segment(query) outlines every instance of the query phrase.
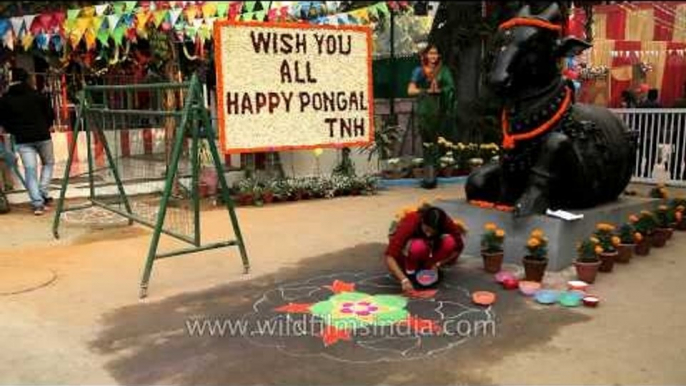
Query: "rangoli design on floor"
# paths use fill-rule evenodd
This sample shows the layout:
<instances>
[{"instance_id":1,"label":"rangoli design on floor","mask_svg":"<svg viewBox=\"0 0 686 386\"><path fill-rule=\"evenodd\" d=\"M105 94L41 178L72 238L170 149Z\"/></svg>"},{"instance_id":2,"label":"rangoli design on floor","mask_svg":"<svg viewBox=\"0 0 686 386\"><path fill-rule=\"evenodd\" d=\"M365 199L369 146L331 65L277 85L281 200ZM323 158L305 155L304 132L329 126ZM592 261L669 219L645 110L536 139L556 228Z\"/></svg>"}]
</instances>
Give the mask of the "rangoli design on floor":
<instances>
[{"instance_id":1,"label":"rangoli design on floor","mask_svg":"<svg viewBox=\"0 0 686 386\"><path fill-rule=\"evenodd\" d=\"M303 281L283 284L265 293L253 306L253 312L243 317L254 328L247 338L253 344L275 348L288 355L301 356L320 356L340 361L361 363L418 359L443 352L472 338L475 330L465 334L465 323L477 324L494 320L493 309L473 305L470 300L470 293L467 289L450 284L450 274L437 290L423 292L411 297L399 295L398 283L387 274L363 272L351 272L320 276ZM263 333L264 326L271 326L267 333Z\"/></svg>"}]
</instances>

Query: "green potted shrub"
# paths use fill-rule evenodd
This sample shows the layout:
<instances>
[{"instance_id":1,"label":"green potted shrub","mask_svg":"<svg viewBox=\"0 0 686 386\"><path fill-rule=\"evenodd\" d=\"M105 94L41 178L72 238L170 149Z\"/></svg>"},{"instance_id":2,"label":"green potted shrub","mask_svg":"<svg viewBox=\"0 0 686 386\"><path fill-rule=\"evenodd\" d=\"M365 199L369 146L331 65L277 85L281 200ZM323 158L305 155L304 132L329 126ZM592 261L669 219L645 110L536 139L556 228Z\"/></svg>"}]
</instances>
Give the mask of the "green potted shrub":
<instances>
[{"instance_id":1,"label":"green potted shrub","mask_svg":"<svg viewBox=\"0 0 686 386\"><path fill-rule=\"evenodd\" d=\"M599 256L603 251L602 247L598 238L593 236L579 243L577 250L577 257L574 263L578 279L587 283L594 283L601 263Z\"/></svg>"},{"instance_id":2,"label":"green potted shrub","mask_svg":"<svg viewBox=\"0 0 686 386\"><path fill-rule=\"evenodd\" d=\"M525 271L526 280L541 282L545 273L548 261L547 254L548 239L544 235L543 231L539 229L534 229L531 233L526 245L527 254L523 259L523 264Z\"/></svg>"},{"instance_id":3,"label":"green potted shrub","mask_svg":"<svg viewBox=\"0 0 686 386\"><path fill-rule=\"evenodd\" d=\"M599 272L610 273L613 269L615 260L618 255L617 247L620 243L620 239L614 234L616 228L614 225L605 223L598 223L596 226L596 230L593 235L599 240L599 244L604 251L599 255L601 262L599 269Z\"/></svg>"},{"instance_id":4,"label":"green potted shrub","mask_svg":"<svg viewBox=\"0 0 686 386\"><path fill-rule=\"evenodd\" d=\"M505 233L503 229L499 229L495 223L487 223L484 227L485 232L483 234L481 238L481 252L484 263L484 270L489 273L498 273L501 269L504 256L503 244L505 239Z\"/></svg>"},{"instance_id":5,"label":"green potted shrub","mask_svg":"<svg viewBox=\"0 0 686 386\"><path fill-rule=\"evenodd\" d=\"M635 229L641 236L640 240L637 243L635 250L635 255L642 256L647 256L650 252L652 244L652 236L656 226L656 219L654 214L649 211L645 210L640 213L635 224Z\"/></svg>"},{"instance_id":6,"label":"green potted shrub","mask_svg":"<svg viewBox=\"0 0 686 386\"><path fill-rule=\"evenodd\" d=\"M424 159L420 157L419 157L412 159L412 173L414 178L419 179L423 178L424 176Z\"/></svg>"},{"instance_id":7,"label":"green potted shrub","mask_svg":"<svg viewBox=\"0 0 686 386\"><path fill-rule=\"evenodd\" d=\"M238 201L240 205L249 205L253 204L254 200L254 188L256 184L255 180L251 178L247 178L242 180L238 181L236 189L238 194Z\"/></svg>"},{"instance_id":8,"label":"green potted shrub","mask_svg":"<svg viewBox=\"0 0 686 386\"><path fill-rule=\"evenodd\" d=\"M440 169L440 175L445 178L452 177L454 170L455 160L453 157L453 152L449 150L446 154L439 159Z\"/></svg>"},{"instance_id":9,"label":"green potted shrub","mask_svg":"<svg viewBox=\"0 0 686 386\"><path fill-rule=\"evenodd\" d=\"M659 205L655 212L656 225L652 240L652 247L661 248L665 246L668 239L673 231L672 225L674 221L674 212L666 205Z\"/></svg>"}]
</instances>

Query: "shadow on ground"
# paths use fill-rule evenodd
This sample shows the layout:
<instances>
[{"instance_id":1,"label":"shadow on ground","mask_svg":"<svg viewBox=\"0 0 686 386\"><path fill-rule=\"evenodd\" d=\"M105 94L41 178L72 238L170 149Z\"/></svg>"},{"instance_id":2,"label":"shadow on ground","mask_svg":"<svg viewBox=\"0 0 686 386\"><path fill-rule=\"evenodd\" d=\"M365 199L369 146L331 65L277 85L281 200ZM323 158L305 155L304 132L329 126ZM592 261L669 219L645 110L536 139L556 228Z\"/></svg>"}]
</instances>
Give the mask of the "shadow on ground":
<instances>
[{"instance_id":1,"label":"shadow on ground","mask_svg":"<svg viewBox=\"0 0 686 386\"><path fill-rule=\"evenodd\" d=\"M274 310L289 303L314 303L327 300L333 293L326 286L336 281L355 284L355 291L376 295L397 293L397 285L384 274L379 258L384 248L379 244L366 244L342 251L305 260L295 267L283 269L272 275L230 284L202 292L179 296L156 303L129 306L105 315L102 334L92 342L92 350L109 357L108 370L122 384L192 384L213 385L236 384L244 385L263 384L429 384L442 385L462 383L479 384L489 383L488 367L500 359L518 352L532 349L546 342L563 326L587 320L586 316L562 308L546 309L530 306L521 295L500 290L489 275L457 265L448 272L435 298L409 301L406 307L410 314L425 320L444 321L450 319L467 321L494 320L495 330L484 333L429 335L414 334L410 337L385 336L381 337L356 336L325 346L321 337L306 333L301 336L242 336L228 333L224 336L190 336L186 321L210 319L253 322L257 319L291 321L290 317L315 318L310 315L286 314ZM498 302L490 309L479 308L469 303L469 293L477 290L489 290L498 293Z\"/></svg>"}]
</instances>

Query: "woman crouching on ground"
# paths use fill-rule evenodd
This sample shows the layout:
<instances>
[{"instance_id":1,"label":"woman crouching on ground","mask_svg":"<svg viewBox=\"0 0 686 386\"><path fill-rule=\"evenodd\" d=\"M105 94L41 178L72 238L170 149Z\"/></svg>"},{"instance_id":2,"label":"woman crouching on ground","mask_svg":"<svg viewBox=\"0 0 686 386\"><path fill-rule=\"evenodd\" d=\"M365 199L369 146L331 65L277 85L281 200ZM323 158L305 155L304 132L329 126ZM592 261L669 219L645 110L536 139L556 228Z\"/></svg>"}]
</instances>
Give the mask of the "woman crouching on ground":
<instances>
[{"instance_id":1,"label":"woman crouching on ground","mask_svg":"<svg viewBox=\"0 0 686 386\"><path fill-rule=\"evenodd\" d=\"M403 291L412 291L418 284L416 274L422 270L433 270L438 276L438 268L455 263L464 247L463 236L464 228L457 224L441 209L433 206L425 205L419 209L405 214L397 223L390 233L390 239L386 254L385 261L389 270L401 283Z\"/></svg>"}]
</instances>

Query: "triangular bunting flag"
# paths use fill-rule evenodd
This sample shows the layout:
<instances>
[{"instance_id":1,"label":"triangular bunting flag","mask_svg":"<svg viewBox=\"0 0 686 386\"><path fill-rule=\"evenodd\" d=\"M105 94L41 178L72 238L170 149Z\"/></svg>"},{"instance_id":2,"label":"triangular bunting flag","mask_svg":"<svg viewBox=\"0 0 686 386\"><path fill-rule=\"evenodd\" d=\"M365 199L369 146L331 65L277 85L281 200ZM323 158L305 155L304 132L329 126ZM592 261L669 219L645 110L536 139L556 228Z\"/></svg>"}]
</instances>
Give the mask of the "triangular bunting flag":
<instances>
[{"instance_id":1,"label":"triangular bunting flag","mask_svg":"<svg viewBox=\"0 0 686 386\"><path fill-rule=\"evenodd\" d=\"M46 50L49 48L50 35L41 33L36 36L35 41L39 49Z\"/></svg>"},{"instance_id":2,"label":"triangular bunting flag","mask_svg":"<svg viewBox=\"0 0 686 386\"><path fill-rule=\"evenodd\" d=\"M348 24L349 23L348 16L347 14L340 14L338 17L339 24L344 25Z\"/></svg>"},{"instance_id":3,"label":"triangular bunting flag","mask_svg":"<svg viewBox=\"0 0 686 386\"><path fill-rule=\"evenodd\" d=\"M28 51L31 47L33 43L34 39L33 35L27 33L26 35L25 33L22 39L22 45L25 51Z\"/></svg>"},{"instance_id":4,"label":"triangular bunting flag","mask_svg":"<svg viewBox=\"0 0 686 386\"><path fill-rule=\"evenodd\" d=\"M69 9L71 10L67 10L67 18L68 20L72 20L76 19L79 15L81 10L79 9Z\"/></svg>"},{"instance_id":5,"label":"triangular bunting flag","mask_svg":"<svg viewBox=\"0 0 686 386\"><path fill-rule=\"evenodd\" d=\"M186 36L192 40L195 40L195 38L197 34L198 31L196 27L188 25L184 28Z\"/></svg>"},{"instance_id":6,"label":"triangular bunting flag","mask_svg":"<svg viewBox=\"0 0 686 386\"><path fill-rule=\"evenodd\" d=\"M198 11L196 6L194 5L190 5L185 9L184 13L188 22L190 22L196 18L197 14Z\"/></svg>"},{"instance_id":7,"label":"triangular bunting flag","mask_svg":"<svg viewBox=\"0 0 686 386\"><path fill-rule=\"evenodd\" d=\"M121 16L116 14L114 15L108 15L107 18L108 22L108 26L110 33L114 32L114 31L117 27L119 20Z\"/></svg>"},{"instance_id":8,"label":"triangular bunting flag","mask_svg":"<svg viewBox=\"0 0 686 386\"><path fill-rule=\"evenodd\" d=\"M208 25L203 25L198 31L198 36L201 40L203 43L211 38L211 29Z\"/></svg>"},{"instance_id":9,"label":"triangular bunting flag","mask_svg":"<svg viewBox=\"0 0 686 386\"><path fill-rule=\"evenodd\" d=\"M371 18L378 19L379 15L378 16L378 11L376 7L377 6L372 6L368 7L368 13Z\"/></svg>"},{"instance_id":10,"label":"triangular bunting flag","mask_svg":"<svg viewBox=\"0 0 686 386\"><path fill-rule=\"evenodd\" d=\"M112 36L113 40L115 41L116 45L121 45L123 41L123 38L126 32L126 27L122 25L120 25L113 31Z\"/></svg>"},{"instance_id":11,"label":"triangular bunting flag","mask_svg":"<svg viewBox=\"0 0 686 386\"><path fill-rule=\"evenodd\" d=\"M266 11L262 10L254 13L255 15L255 20L262 21L264 21L266 15Z\"/></svg>"},{"instance_id":12,"label":"triangular bunting flag","mask_svg":"<svg viewBox=\"0 0 686 386\"><path fill-rule=\"evenodd\" d=\"M377 11L378 9L379 14L381 14L385 16L388 16L390 13L390 11L387 6L385 2L379 2L375 7Z\"/></svg>"},{"instance_id":13,"label":"triangular bunting flag","mask_svg":"<svg viewBox=\"0 0 686 386\"><path fill-rule=\"evenodd\" d=\"M4 37L9 31L11 27L11 26L8 20L4 19L0 19L0 37Z\"/></svg>"},{"instance_id":14,"label":"triangular bunting flag","mask_svg":"<svg viewBox=\"0 0 686 386\"><path fill-rule=\"evenodd\" d=\"M160 26L164 21L168 13L168 10L158 10L154 11L153 16L155 27L159 28Z\"/></svg>"},{"instance_id":15,"label":"triangular bunting flag","mask_svg":"<svg viewBox=\"0 0 686 386\"><path fill-rule=\"evenodd\" d=\"M270 7L270 1L260 1L260 3L262 10L266 12Z\"/></svg>"},{"instance_id":16,"label":"triangular bunting flag","mask_svg":"<svg viewBox=\"0 0 686 386\"><path fill-rule=\"evenodd\" d=\"M217 6L216 2L212 1L209 1L202 5L202 14L203 18L207 18L216 16L217 11Z\"/></svg>"},{"instance_id":17,"label":"triangular bunting flag","mask_svg":"<svg viewBox=\"0 0 686 386\"><path fill-rule=\"evenodd\" d=\"M215 22L218 18L216 17L210 17L212 18L207 18L205 19L205 23L209 28L211 31L213 28L213 26Z\"/></svg>"},{"instance_id":18,"label":"triangular bunting flag","mask_svg":"<svg viewBox=\"0 0 686 386\"><path fill-rule=\"evenodd\" d=\"M82 33L85 33L86 29L90 28L92 26L93 18L91 17L81 17L83 18L78 18L76 22L76 29L82 31Z\"/></svg>"},{"instance_id":19,"label":"triangular bunting flag","mask_svg":"<svg viewBox=\"0 0 686 386\"><path fill-rule=\"evenodd\" d=\"M123 13L126 7L126 3L124 2L115 2L113 5L113 9L115 14L120 15Z\"/></svg>"},{"instance_id":20,"label":"triangular bunting flag","mask_svg":"<svg viewBox=\"0 0 686 386\"><path fill-rule=\"evenodd\" d=\"M127 1L125 2L126 6L126 11L132 11L136 7L137 1Z\"/></svg>"},{"instance_id":21,"label":"triangular bunting flag","mask_svg":"<svg viewBox=\"0 0 686 386\"><path fill-rule=\"evenodd\" d=\"M102 26L104 19L104 17L98 16L92 18L92 28L96 35L100 30Z\"/></svg>"},{"instance_id":22,"label":"triangular bunting flag","mask_svg":"<svg viewBox=\"0 0 686 386\"><path fill-rule=\"evenodd\" d=\"M109 4L101 4L99 5L95 5L95 11L97 16L102 16L108 8Z\"/></svg>"},{"instance_id":23,"label":"triangular bunting flag","mask_svg":"<svg viewBox=\"0 0 686 386\"><path fill-rule=\"evenodd\" d=\"M18 37L22 31L23 29L24 23L24 19L21 17L13 17L9 19L12 26L13 32L14 30L14 35Z\"/></svg>"},{"instance_id":24,"label":"triangular bunting flag","mask_svg":"<svg viewBox=\"0 0 686 386\"><path fill-rule=\"evenodd\" d=\"M109 45L109 34L107 29L101 29L97 34L97 39L100 43L103 46L108 47Z\"/></svg>"},{"instance_id":25,"label":"triangular bunting flag","mask_svg":"<svg viewBox=\"0 0 686 386\"><path fill-rule=\"evenodd\" d=\"M80 16L83 17L91 17L95 16L95 9L93 6L89 6L81 9L81 13Z\"/></svg>"},{"instance_id":26,"label":"triangular bunting flag","mask_svg":"<svg viewBox=\"0 0 686 386\"><path fill-rule=\"evenodd\" d=\"M275 8L273 8L268 10L267 19L269 21L273 21L277 19L277 14L278 10Z\"/></svg>"},{"instance_id":27,"label":"triangular bunting flag","mask_svg":"<svg viewBox=\"0 0 686 386\"><path fill-rule=\"evenodd\" d=\"M218 3L217 1L217 15L219 18L223 18L226 16L229 5L227 2L223 1L219 1Z\"/></svg>"},{"instance_id":28,"label":"triangular bunting flag","mask_svg":"<svg viewBox=\"0 0 686 386\"><path fill-rule=\"evenodd\" d=\"M35 18L39 15L27 15L23 17L24 21L25 30L30 31Z\"/></svg>"},{"instance_id":29,"label":"triangular bunting flag","mask_svg":"<svg viewBox=\"0 0 686 386\"><path fill-rule=\"evenodd\" d=\"M91 50L95 48L96 42L96 35L91 28L85 32L84 37L86 44L86 46L87 50Z\"/></svg>"},{"instance_id":30,"label":"triangular bunting flag","mask_svg":"<svg viewBox=\"0 0 686 386\"><path fill-rule=\"evenodd\" d=\"M244 13L252 13L255 7L255 1L246 1L243 6L244 10Z\"/></svg>"},{"instance_id":31,"label":"triangular bunting flag","mask_svg":"<svg viewBox=\"0 0 686 386\"><path fill-rule=\"evenodd\" d=\"M229 19L232 20L236 20L240 12L240 3L233 3L230 5L229 14Z\"/></svg>"},{"instance_id":32,"label":"triangular bunting flag","mask_svg":"<svg viewBox=\"0 0 686 386\"><path fill-rule=\"evenodd\" d=\"M146 27L147 23L150 18L151 15L149 11L145 10L141 10L141 11L135 14L136 22L137 29L143 29Z\"/></svg>"},{"instance_id":33,"label":"triangular bunting flag","mask_svg":"<svg viewBox=\"0 0 686 386\"><path fill-rule=\"evenodd\" d=\"M75 20L66 20L65 25L64 23L65 31L68 34L76 28L77 20L73 19Z\"/></svg>"},{"instance_id":34,"label":"triangular bunting flag","mask_svg":"<svg viewBox=\"0 0 686 386\"><path fill-rule=\"evenodd\" d=\"M191 25L195 28L197 29L201 27L203 23L203 19L195 19L191 21Z\"/></svg>"},{"instance_id":35,"label":"triangular bunting flag","mask_svg":"<svg viewBox=\"0 0 686 386\"><path fill-rule=\"evenodd\" d=\"M9 33L5 35L4 34L3 42L6 47L10 50L13 50L14 48L14 38L11 33L10 35Z\"/></svg>"},{"instance_id":36,"label":"triangular bunting flag","mask_svg":"<svg viewBox=\"0 0 686 386\"><path fill-rule=\"evenodd\" d=\"M289 7L287 6L282 6L280 10L280 17L283 18L287 18L289 15Z\"/></svg>"},{"instance_id":37,"label":"triangular bunting flag","mask_svg":"<svg viewBox=\"0 0 686 386\"><path fill-rule=\"evenodd\" d=\"M245 12L247 13L243 13L240 17L240 20L245 21L249 21L253 19L254 14L251 12Z\"/></svg>"},{"instance_id":38,"label":"triangular bunting flag","mask_svg":"<svg viewBox=\"0 0 686 386\"><path fill-rule=\"evenodd\" d=\"M171 25L174 26L177 24L177 20L178 21L182 11L182 9L176 8L177 9L173 9L169 10L169 20Z\"/></svg>"}]
</instances>

